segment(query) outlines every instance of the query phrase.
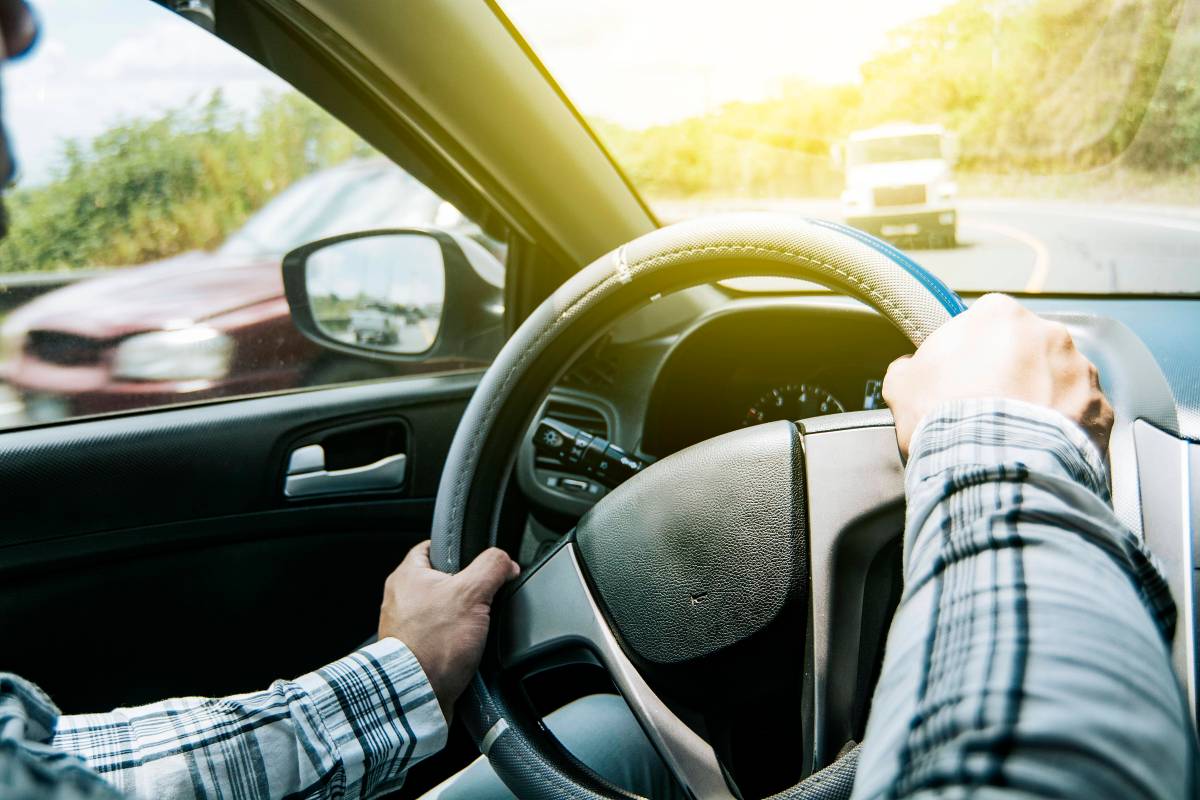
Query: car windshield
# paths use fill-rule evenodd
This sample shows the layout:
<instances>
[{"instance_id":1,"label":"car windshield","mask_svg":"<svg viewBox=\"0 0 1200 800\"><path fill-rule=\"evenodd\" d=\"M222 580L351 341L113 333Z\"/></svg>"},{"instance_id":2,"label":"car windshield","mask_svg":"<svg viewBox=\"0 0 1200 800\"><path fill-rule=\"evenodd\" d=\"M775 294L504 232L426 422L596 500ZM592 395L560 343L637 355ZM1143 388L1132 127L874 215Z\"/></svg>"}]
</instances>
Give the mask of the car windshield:
<instances>
[{"instance_id":1,"label":"car windshield","mask_svg":"<svg viewBox=\"0 0 1200 800\"><path fill-rule=\"evenodd\" d=\"M280 194L254 215L220 247L219 252L225 255L244 257L279 256L302 244L335 235L378 228L433 224L441 210L443 225L458 221L444 219L447 215L460 216L432 192L396 166L382 159L352 163L307 177Z\"/></svg>"},{"instance_id":2,"label":"car windshield","mask_svg":"<svg viewBox=\"0 0 1200 800\"><path fill-rule=\"evenodd\" d=\"M584 4L539 0L502 0L508 16L663 224L710 212L759 209L839 220L894 242L961 291L1200 294L1200 40L1200 15L1163 0L850 0L832 4L818 0L597 0ZM741 287L778 288L777 282Z\"/></svg>"}]
</instances>

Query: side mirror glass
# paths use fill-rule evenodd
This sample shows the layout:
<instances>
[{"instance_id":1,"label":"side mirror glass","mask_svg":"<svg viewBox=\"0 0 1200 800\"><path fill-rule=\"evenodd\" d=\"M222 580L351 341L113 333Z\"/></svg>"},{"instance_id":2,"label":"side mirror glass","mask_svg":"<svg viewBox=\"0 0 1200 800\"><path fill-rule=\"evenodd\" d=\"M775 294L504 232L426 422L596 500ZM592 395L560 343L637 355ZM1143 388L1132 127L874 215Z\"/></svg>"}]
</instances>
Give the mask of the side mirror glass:
<instances>
[{"instance_id":1,"label":"side mirror glass","mask_svg":"<svg viewBox=\"0 0 1200 800\"><path fill-rule=\"evenodd\" d=\"M469 236L436 228L397 228L335 236L304 245L287 254L282 261L283 282L294 325L308 338L329 350L379 362L420 363L454 369L488 364L505 338L503 288L505 268L492 252Z\"/></svg>"},{"instance_id":2,"label":"side mirror glass","mask_svg":"<svg viewBox=\"0 0 1200 800\"><path fill-rule=\"evenodd\" d=\"M292 282L302 279L312 336L326 342L392 355L417 355L430 351L439 335L445 298L446 272L442 244L433 236L416 231L367 233L329 239L289 253Z\"/></svg>"}]
</instances>

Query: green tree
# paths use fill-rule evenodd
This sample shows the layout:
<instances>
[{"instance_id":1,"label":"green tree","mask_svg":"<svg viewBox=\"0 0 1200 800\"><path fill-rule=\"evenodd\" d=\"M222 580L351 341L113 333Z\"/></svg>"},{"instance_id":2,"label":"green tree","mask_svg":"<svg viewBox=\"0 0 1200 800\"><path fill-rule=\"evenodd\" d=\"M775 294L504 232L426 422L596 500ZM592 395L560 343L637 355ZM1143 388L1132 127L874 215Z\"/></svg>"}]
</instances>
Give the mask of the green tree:
<instances>
[{"instance_id":1,"label":"green tree","mask_svg":"<svg viewBox=\"0 0 1200 800\"><path fill-rule=\"evenodd\" d=\"M960 0L891 32L884 47L862 66L859 84L833 87L791 82L769 101L728 104L710 113L639 131L595 119L598 132L639 187L652 197L772 197L834 194L842 181L827 155L830 146L855 130L889 122L940 123L962 135L962 171L1072 174L1107 166L1110 178L1115 170L1186 175L1200 168L1200 86L1193 75L1200 58L1200 20L1180 25L1180 0Z\"/></svg>"},{"instance_id":2,"label":"green tree","mask_svg":"<svg viewBox=\"0 0 1200 800\"><path fill-rule=\"evenodd\" d=\"M297 92L266 96L255 114L236 113L218 93L154 119L136 119L119 124L89 142L65 141L57 170L48 184L15 192L11 198L11 235L0 247L0 272L53 270L143 263L195 249L209 249L219 244L252 213L300 177L371 151L357 136Z\"/></svg>"}]
</instances>

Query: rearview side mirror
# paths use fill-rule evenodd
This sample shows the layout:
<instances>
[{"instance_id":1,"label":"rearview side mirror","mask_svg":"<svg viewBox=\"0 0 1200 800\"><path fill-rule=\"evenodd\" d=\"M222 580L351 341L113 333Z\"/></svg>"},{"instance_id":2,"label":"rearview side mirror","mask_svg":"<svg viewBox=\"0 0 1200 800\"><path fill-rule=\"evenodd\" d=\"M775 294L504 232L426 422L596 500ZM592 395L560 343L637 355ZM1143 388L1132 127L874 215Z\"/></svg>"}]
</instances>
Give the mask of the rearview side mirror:
<instances>
[{"instance_id":1,"label":"rearview side mirror","mask_svg":"<svg viewBox=\"0 0 1200 800\"><path fill-rule=\"evenodd\" d=\"M283 257L283 282L294 322L304 335L326 348L385 361L423 361L435 359L491 360L503 331L502 266L478 244L436 229L393 229L361 232L324 239L300 247ZM472 258L490 260L489 264L472 264Z\"/></svg>"}]
</instances>

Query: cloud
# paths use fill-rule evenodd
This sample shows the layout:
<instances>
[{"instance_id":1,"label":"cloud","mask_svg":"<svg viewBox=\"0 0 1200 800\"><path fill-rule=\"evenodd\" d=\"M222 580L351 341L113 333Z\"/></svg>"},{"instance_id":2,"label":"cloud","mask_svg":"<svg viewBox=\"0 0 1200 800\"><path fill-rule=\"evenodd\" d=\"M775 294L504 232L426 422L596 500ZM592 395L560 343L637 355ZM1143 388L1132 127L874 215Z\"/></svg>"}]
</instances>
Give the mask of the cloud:
<instances>
[{"instance_id":1,"label":"cloud","mask_svg":"<svg viewBox=\"0 0 1200 800\"><path fill-rule=\"evenodd\" d=\"M162 22L131 34L118 41L96 62L87 68L95 80L112 82L129 81L143 82L158 81L193 82L210 85L227 81L263 79L264 68L229 45L187 24L172 20Z\"/></svg>"}]
</instances>

